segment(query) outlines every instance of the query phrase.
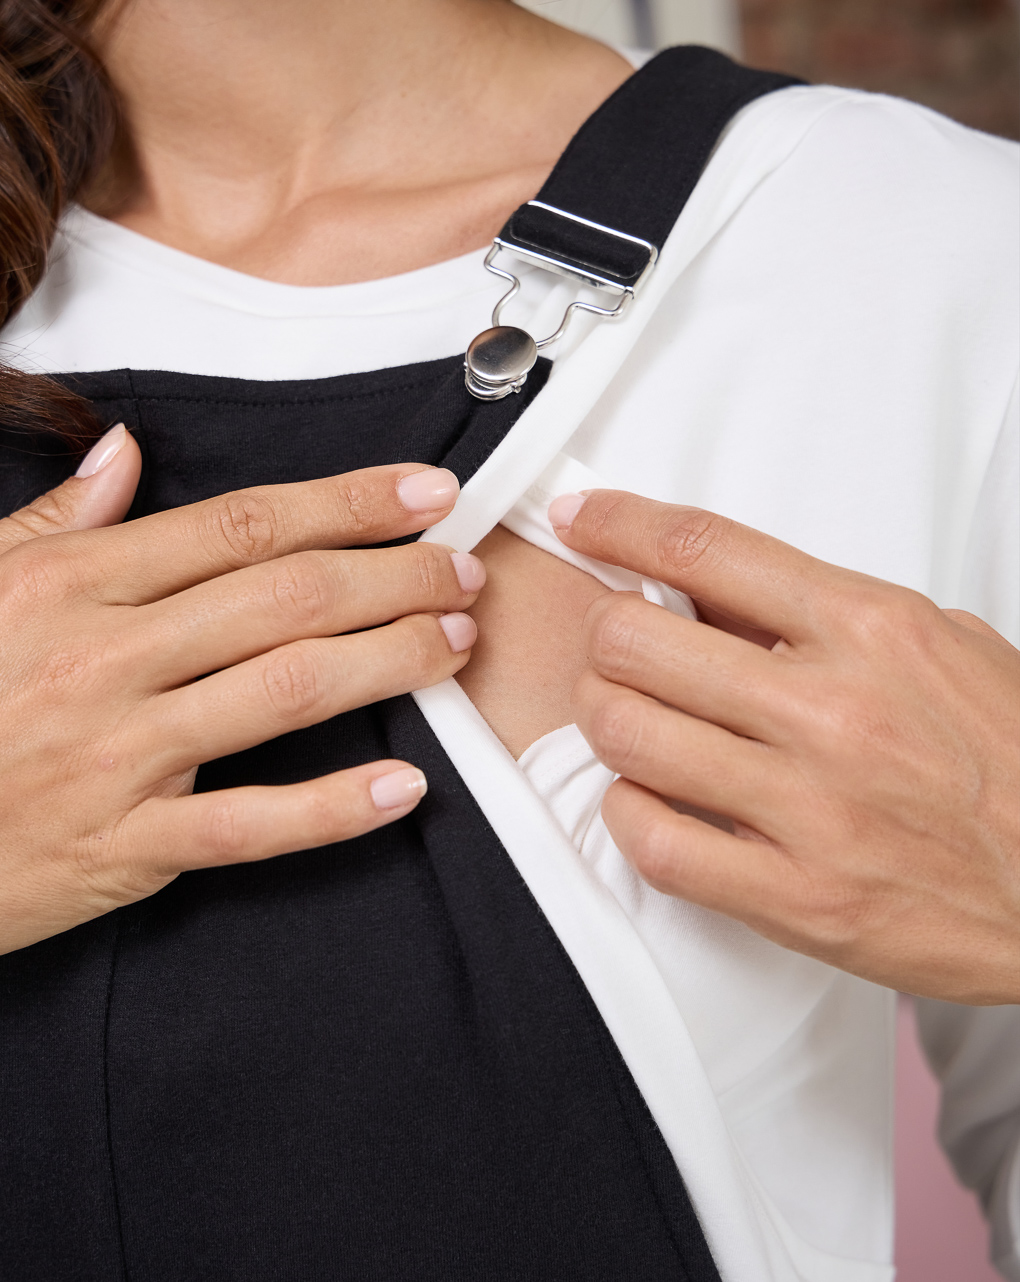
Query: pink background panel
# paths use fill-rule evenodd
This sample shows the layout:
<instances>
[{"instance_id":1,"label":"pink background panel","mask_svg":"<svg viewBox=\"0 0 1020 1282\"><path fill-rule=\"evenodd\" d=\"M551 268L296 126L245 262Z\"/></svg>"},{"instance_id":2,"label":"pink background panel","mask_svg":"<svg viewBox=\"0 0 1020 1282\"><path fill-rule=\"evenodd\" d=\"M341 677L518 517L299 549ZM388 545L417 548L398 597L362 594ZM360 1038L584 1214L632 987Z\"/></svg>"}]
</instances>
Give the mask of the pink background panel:
<instances>
[{"instance_id":1,"label":"pink background panel","mask_svg":"<svg viewBox=\"0 0 1020 1282\"><path fill-rule=\"evenodd\" d=\"M910 998L900 998L897 1019L897 1064L895 1137L897 1206L896 1223L897 1282L1002 1282L1001 1276L988 1261L989 1236L976 1197L957 1182L935 1136L938 1108L937 1084L924 1059L917 1038L913 1004Z\"/></svg>"}]
</instances>

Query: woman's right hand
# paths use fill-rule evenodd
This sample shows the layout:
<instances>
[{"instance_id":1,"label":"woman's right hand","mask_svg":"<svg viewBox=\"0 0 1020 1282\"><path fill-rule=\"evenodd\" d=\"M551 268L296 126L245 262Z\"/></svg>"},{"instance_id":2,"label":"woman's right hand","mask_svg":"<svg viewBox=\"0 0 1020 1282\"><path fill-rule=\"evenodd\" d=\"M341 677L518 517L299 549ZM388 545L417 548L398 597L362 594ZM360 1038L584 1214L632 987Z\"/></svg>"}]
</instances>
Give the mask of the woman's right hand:
<instances>
[{"instance_id":1,"label":"woman's right hand","mask_svg":"<svg viewBox=\"0 0 1020 1282\"><path fill-rule=\"evenodd\" d=\"M387 549L335 550L389 541L429 527L450 512L459 490L451 472L412 464L378 467L323 480L248 489L120 525L140 473L137 445L122 429L113 429L90 457L107 460L0 523L0 760L0 951L19 949L157 891L183 870L254 860L344 840L400 818L414 807L426 788L421 772L401 761L379 761L298 784L191 794L197 766L368 703L439 682L463 667L475 638L475 624L461 612L475 601L485 575L478 559L423 542Z\"/></svg>"}]
</instances>

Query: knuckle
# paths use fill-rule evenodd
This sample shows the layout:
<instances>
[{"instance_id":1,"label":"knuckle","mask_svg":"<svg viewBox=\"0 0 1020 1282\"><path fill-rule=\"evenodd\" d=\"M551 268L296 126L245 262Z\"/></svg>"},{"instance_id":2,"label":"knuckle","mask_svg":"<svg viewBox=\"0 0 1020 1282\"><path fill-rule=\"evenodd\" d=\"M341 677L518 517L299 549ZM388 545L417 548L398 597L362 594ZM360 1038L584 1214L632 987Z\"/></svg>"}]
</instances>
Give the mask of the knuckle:
<instances>
[{"instance_id":1,"label":"knuckle","mask_svg":"<svg viewBox=\"0 0 1020 1282\"><path fill-rule=\"evenodd\" d=\"M83 635L64 638L50 647L40 660L34 674L34 683L38 694L43 697L48 694L62 695L71 690L79 691L84 687L93 683L103 670L109 671L109 665L103 662L106 657L105 648L92 638Z\"/></svg>"},{"instance_id":2,"label":"knuckle","mask_svg":"<svg viewBox=\"0 0 1020 1282\"><path fill-rule=\"evenodd\" d=\"M130 840L125 843L124 816L120 819L81 835L70 845L76 874L86 899L91 899L99 913L106 913L114 906L122 906L154 892L166 880L152 869L148 856L140 851Z\"/></svg>"},{"instance_id":3,"label":"knuckle","mask_svg":"<svg viewBox=\"0 0 1020 1282\"><path fill-rule=\"evenodd\" d=\"M593 546L602 546L611 541L614 527L621 521L626 521L626 505L630 496L623 493L602 493L587 501L582 510L586 533L586 541Z\"/></svg>"},{"instance_id":4,"label":"knuckle","mask_svg":"<svg viewBox=\"0 0 1020 1282\"><path fill-rule=\"evenodd\" d=\"M592 710L588 727L589 736L601 760L622 775L626 775L630 766L638 759L642 738L641 720L631 702L622 692L604 691Z\"/></svg>"},{"instance_id":5,"label":"knuckle","mask_svg":"<svg viewBox=\"0 0 1020 1282\"><path fill-rule=\"evenodd\" d=\"M938 614L937 607L920 594L891 584L876 582L867 585L848 595L844 604L841 622L854 641L863 648L890 651L925 651L929 648Z\"/></svg>"},{"instance_id":6,"label":"knuckle","mask_svg":"<svg viewBox=\"0 0 1020 1282\"><path fill-rule=\"evenodd\" d=\"M309 834L309 844L315 846L328 844L338 839L338 834L342 829L342 821L349 816L349 807L338 806L335 791L318 786L309 790L303 801L303 821Z\"/></svg>"},{"instance_id":7,"label":"knuckle","mask_svg":"<svg viewBox=\"0 0 1020 1282\"><path fill-rule=\"evenodd\" d=\"M318 624L332 614L336 596L335 581L323 559L314 552L291 557L277 563L270 580L270 589L274 606L297 625L304 626Z\"/></svg>"},{"instance_id":8,"label":"knuckle","mask_svg":"<svg viewBox=\"0 0 1020 1282\"><path fill-rule=\"evenodd\" d=\"M255 491L240 491L224 496L210 509L214 536L219 539L235 562L241 565L272 559L277 543L277 529L278 515L268 495Z\"/></svg>"},{"instance_id":9,"label":"knuckle","mask_svg":"<svg viewBox=\"0 0 1020 1282\"><path fill-rule=\"evenodd\" d=\"M825 742L837 745L856 739L863 720L861 697L854 685L836 684L831 681L818 689L816 697L805 709L809 717L809 724L813 723Z\"/></svg>"},{"instance_id":10,"label":"knuckle","mask_svg":"<svg viewBox=\"0 0 1020 1282\"><path fill-rule=\"evenodd\" d=\"M800 922L800 934L808 940L814 953L828 959L835 960L852 950L865 932L870 913L870 898L857 887L832 880L824 880L804 875L791 899L792 916Z\"/></svg>"},{"instance_id":11,"label":"knuckle","mask_svg":"<svg viewBox=\"0 0 1020 1282\"><path fill-rule=\"evenodd\" d=\"M862 761L877 761L896 731L895 713L891 712L887 702L876 698L861 685L849 679L839 683L829 682L817 689L816 697L809 703L802 703L799 720L806 734L806 741L817 760L828 762L828 768L843 772Z\"/></svg>"},{"instance_id":12,"label":"knuckle","mask_svg":"<svg viewBox=\"0 0 1020 1282\"><path fill-rule=\"evenodd\" d=\"M951 608L947 608L941 612L945 617L970 629L994 634L994 630L978 616L967 610Z\"/></svg>"},{"instance_id":13,"label":"knuckle","mask_svg":"<svg viewBox=\"0 0 1020 1282\"><path fill-rule=\"evenodd\" d=\"M110 892L111 884L115 879L113 875L113 861L111 857L111 844L106 833L97 833L89 836L83 836L71 844L75 872L86 892L99 898L106 898Z\"/></svg>"},{"instance_id":14,"label":"knuckle","mask_svg":"<svg viewBox=\"0 0 1020 1282\"><path fill-rule=\"evenodd\" d=\"M281 722L288 723L301 719L313 713L320 702L320 681L316 662L308 649L300 645L290 645L277 650L266 661L262 673L265 694L270 710Z\"/></svg>"},{"instance_id":15,"label":"knuckle","mask_svg":"<svg viewBox=\"0 0 1020 1282\"><path fill-rule=\"evenodd\" d=\"M234 863L245 857L247 843L247 828L244 822L241 802L235 797L224 796L217 799L209 808L202 831L200 840L214 863Z\"/></svg>"},{"instance_id":16,"label":"knuckle","mask_svg":"<svg viewBox=\"0 0 1020 1282\"><path fill-rule=\"evenodd\" d=\"M449 662L450 651L436 619L425 616L416 616L405 621L410 625L405 629L403 656L408 676L418 684L428 684L438 669L444 666L444 659Z\"/></svg>"},{"instance_id":17,"label":"knuckle","mask_svg":"<svg viewBox=\"0 0 1020 1282\"><path fill-rule=\"evenodd\" d=\"M41 539L20 546L5 556L0 584L6 607L13 608L21 607L30 609L65 599L77 585L77 576L71 559L61 542L53 539Z\"/></svg>"},{"instance_id":18,"label":"knuckle","mask_svg":"<svg viewBox=\"0 0 1020 1282\"><path fill-rule=\"evenodd\" d=\"M915 651L928 654L933 648L941 621L941 612L933 602L919 593L911 591L897 594L897 600L891 610L898 634Z\"/></svg>"},{"instance_id":19,"label":"knuckle","mask_svg":"<svg viewBox=\"0 0 1020 1282\"><path fill-rule=\"evenodd\" d=\"M411 546L411 558L410 573L416 598L426 602L440 600L448 590L450 566L449 553L431 544L418 543Z\"/></svg>"},{"instance_id":20,"label":"knuckle","mask_svg":"<svg viewBox=\"0 0 1020 1282\"><path fill-rule=\"evenodd\" d=\"M74 508L66 492L59 488L43 495L26 507L8 516L4 522L6 528L27 539L65 531L73 528Z\"/></svg>"},{"instance_id":21,"label":"knuckle","mask_svg":"<svg viewBox=\"0 0 1020 1282\"><path fill-rule=\"evenodd\" d=\"M639 640L636 615L639 606L630 594L615 593L610 596L598 598L589 611L589 656L598 671L610 678L628 670Z\"/></svg>"},{"instance_id":22,"label":"knuckle","mask_svg":"<svg viewBox=\"0 0 1020 1282\"><path fill-rule=\"evenodd\" d=\"M637 827L628 851L628 859L642 878L654 886L670 884L676 861L674 834L668 821L658 816L648 816Z\"/></svg>"},{"instance_id":23,"label":"knuckle","mask_svg":"<svg viewBox=\"0 0 1020 1282\"><path fill-rule=\"evenodd\" d=\"M670 517L656 536L658 558L662 563L682 573L689 573L697 569L726 535L733 524L729 519L715 514L695 509L687 510Z\"/></svg>"},{"instance_id":24,"label":"knuckle","mask_svg":"<svg viewBox=\"0 0 1020 1282\"><path fill-rule=\"evenodd\" d=\"M378 516L376 510L376 496L370 483L356 473L351 473L337 479L337 501L340 511L340 516L349 536L356 540L373 535L378 525Z\"/></svg>"}]
</instances>

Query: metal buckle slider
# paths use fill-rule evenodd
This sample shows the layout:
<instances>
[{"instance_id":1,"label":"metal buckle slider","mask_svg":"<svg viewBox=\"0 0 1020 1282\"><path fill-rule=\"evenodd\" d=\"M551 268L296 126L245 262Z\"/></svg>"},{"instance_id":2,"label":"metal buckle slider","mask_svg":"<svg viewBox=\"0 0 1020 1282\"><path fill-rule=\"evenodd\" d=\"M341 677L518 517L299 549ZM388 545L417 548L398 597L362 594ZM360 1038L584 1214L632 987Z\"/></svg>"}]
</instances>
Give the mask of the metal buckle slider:
<instances>
[{"instance_id":1,"label":"metal buckle slider","mask_svg":"<svg viewBox=\"0 0 1020 1282\"><path fill-rule=\"evenodd\" d=\"M495 239L484 261L485 269L511 283L510 287L498 301L492 313L492 327L479 334L468 347L465 359L465 382L470 394L482 400L497 400L520 390L537 360L539 351L562 338L575 311L584 311L608 320L619 318L653 270L659 250L649 242L538 201L528 201L521 211L534 208L611 239L646 253L646 260L635 269L631 260L625 274L608 270L583 260L580 255L570 258L524 242L512 234L513 218ZM616 306L610 308L579 300L569 304L556 331L537 341L523 329L500 325L501 312L521 288L518 276L493 264L501 249L591 287L620 295Z\"/></svg>"}]
</instances>

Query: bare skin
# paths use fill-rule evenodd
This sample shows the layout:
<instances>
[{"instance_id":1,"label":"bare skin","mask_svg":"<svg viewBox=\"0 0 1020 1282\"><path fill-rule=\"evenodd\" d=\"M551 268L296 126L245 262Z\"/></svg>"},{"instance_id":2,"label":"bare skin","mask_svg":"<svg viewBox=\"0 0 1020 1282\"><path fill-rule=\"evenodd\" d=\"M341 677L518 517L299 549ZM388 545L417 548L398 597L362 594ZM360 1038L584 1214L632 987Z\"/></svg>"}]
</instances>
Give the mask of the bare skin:
<instances>
[{"instance_id":1,"label":"bare skin","mask_svg":"<svg viewBox=\"0 0 1020 1282\"><path fill-rule=\"evenodd\" d=\"M474 549L487 568L486 590L469 610L480 629L470 664L458 674L458 681L511 753L518 758L536 739L575 720L570 698L575 682L590 665L585 648L582 624L589 606L610 590L597 580L498 526Z\"/></svg>"},{"instance_id":2,"label":"bare skin","mask_svg":"<svg viewBox=\"0 0 1020 1282\"><path fill-rule=\"evenodd\" d=\"M290 0L127 0L110 10L97 43L120 95L133 144L122 148L89 202L94 211L158 241L239 271L289 284L327 285L374 279L422 267L484 246L515 207L535 194L569 139L586 117L632 73L631 65L609 48L538 18L506 0Z\"/></svg>"}]
</instances>

